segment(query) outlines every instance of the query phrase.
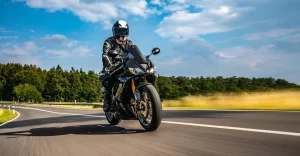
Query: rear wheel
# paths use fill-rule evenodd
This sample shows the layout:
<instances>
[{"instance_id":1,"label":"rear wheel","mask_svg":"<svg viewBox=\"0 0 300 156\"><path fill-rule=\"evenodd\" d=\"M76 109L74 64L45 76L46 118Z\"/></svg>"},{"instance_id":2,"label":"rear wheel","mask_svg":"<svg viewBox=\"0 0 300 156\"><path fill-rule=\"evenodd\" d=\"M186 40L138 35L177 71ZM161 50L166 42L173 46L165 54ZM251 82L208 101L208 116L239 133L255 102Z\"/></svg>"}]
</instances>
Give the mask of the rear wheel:
<instances>
[{"instance_id":1,"label":"rear wheel","mask_svg":"<svg viewBox=\"0 0 300 156\"><path fill-rule=\"evenodd\" d=\"M116 118L115 113L116 112L107 111L109 112L105 112L106 118L108 122L112 125L118 125L121 121L121 119Z\"/></svg>"},{"instance_id":2,"label":"rear wheel","mask_svg":"<svg viewBox=\"0 0 300 156\"><path fill-rule=\"evenodd\" d=\"M141 97L141 108L142 110L138 113L139 121L143 128L148 131L154 131L160 126L162 118L162 108L161 101L159 95L157 91L153 85L148 85L144 86L139 89Z\"/></svg>"}]
</instances>

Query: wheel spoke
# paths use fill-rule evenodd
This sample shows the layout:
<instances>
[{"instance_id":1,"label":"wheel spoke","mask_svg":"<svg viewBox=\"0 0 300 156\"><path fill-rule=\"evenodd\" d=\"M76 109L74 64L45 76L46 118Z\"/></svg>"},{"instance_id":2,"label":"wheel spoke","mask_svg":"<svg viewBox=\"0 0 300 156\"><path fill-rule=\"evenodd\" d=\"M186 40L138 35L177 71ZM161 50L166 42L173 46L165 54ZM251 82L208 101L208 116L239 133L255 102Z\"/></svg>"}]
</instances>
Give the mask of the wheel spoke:
<instances>
[{"instance_id":1,"label":"wheel spoke","mask_svg":"<svg viewBox=\"0 0 300 156\"><path fill-rule=\"evenodd\" d=\"M141 106L142 104L144 108L139 114L139 119L143 125L147 126L151 123L152 119L152 105L151 100L147 92L145 91L144 90L141 94L142 98L141 97L142 101Z\"/></svg>"}]
</instances>

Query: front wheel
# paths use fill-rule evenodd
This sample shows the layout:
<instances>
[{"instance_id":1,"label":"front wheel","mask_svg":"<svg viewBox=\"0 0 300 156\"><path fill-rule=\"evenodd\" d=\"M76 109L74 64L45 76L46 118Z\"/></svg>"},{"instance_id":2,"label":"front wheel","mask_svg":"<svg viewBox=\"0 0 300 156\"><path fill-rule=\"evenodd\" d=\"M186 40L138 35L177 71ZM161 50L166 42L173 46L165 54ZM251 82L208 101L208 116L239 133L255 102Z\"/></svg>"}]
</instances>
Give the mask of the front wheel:
<instances>
[{"instance_id":1,"label":"front wheel","mask_svg":"<svg viewBox=\"0 0 300 156\"><path fill-rule=\"evenodd\" d=\"M153 85L148 85L144 86L139 89L141 96L141 108L142 110L138 113L139 119L139 121L143 128L148 131L154 131L160 126L162 118L162 109L161 100L157 91Z\"/></svg>"}]
</instances>

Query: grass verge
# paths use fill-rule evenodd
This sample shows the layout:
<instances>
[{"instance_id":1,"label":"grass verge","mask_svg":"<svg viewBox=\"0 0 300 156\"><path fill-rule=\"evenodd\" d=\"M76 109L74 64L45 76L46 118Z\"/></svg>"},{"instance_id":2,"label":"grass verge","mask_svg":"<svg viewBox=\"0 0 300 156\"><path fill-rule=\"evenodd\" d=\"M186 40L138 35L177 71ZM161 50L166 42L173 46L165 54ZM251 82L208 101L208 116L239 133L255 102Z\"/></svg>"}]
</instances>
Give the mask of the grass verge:
<instances>
[{"instance_id":1,"label":"grass verge","mask_svg":"<svg viewBox=\"0 0 300 156\"><path fill-rule=\"evenodd\" d=\"M2 109L0 107L0 124L7 122L7 121L11 120L17 116L18 114L16 111L14 114L12 110Z\"/></svg>"},{"instance_id":2,"label":"grass verge","mask_svg":"<svg viewBox=\"0 0 300 156\"><path fill-rule=\"evenodd\" d=\"M278 92L256 93L248 93L240 95L235 94L227 95L222 94L210 96L191 96L182 98L178 100L167 100L162 103L164 109L205 109L236 110L295 110L300 111L300 91L288 91L286 92Z\"/></svg>"},{"instance_id":3,"label":"grass verge","mask_svg":"<svg viewBox=\"0 0 300 156\"><path fill-rule=\"evenodd\" d=\"M0 104L12 104L14 102L10 101L0 101Z\"/></svg>"}]
</instances>

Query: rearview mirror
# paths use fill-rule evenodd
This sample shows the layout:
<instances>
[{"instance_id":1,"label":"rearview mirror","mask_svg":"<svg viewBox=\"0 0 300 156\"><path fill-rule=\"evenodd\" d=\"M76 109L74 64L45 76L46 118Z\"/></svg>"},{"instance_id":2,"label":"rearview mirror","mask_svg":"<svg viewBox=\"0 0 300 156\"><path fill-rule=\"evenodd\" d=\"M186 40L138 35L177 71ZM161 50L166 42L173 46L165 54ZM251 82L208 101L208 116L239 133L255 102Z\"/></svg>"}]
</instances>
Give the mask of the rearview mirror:
<instances>
[{"instance_id":1,"label":"rearview mirror","mask_svg":"<svg viewBox=\"0 0 300 156\"><path fill-rule=\"evenodd\" d=\"M152 53L154 55L156 55L160 53L160 49L156 47L157 48L153 48Z\"/></svg>"}]
</instances>

